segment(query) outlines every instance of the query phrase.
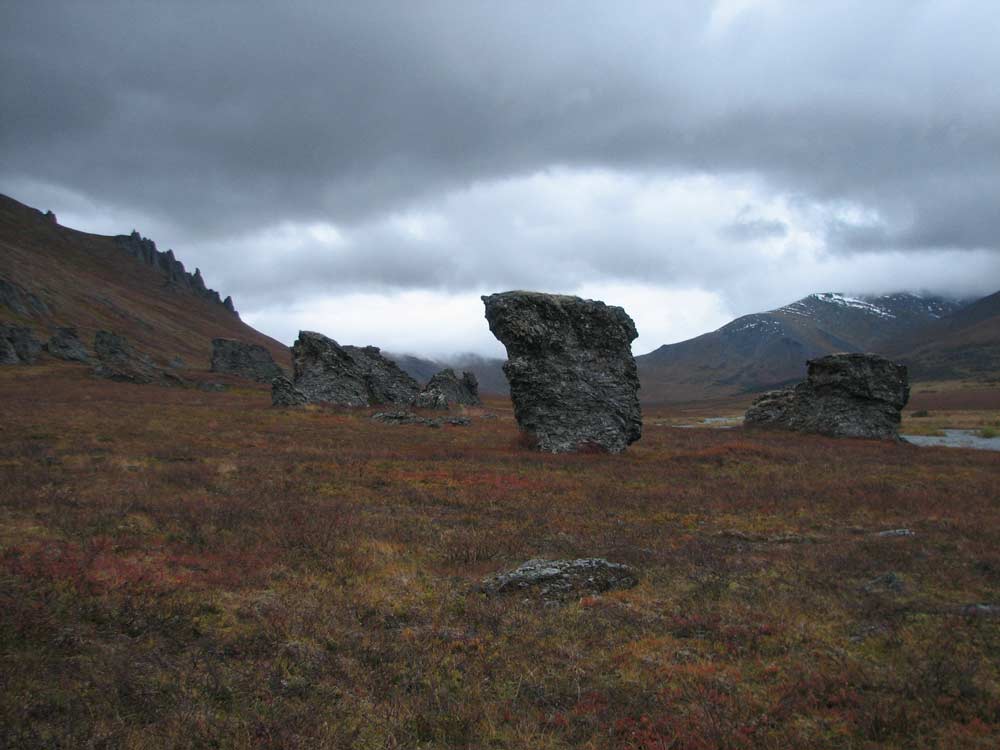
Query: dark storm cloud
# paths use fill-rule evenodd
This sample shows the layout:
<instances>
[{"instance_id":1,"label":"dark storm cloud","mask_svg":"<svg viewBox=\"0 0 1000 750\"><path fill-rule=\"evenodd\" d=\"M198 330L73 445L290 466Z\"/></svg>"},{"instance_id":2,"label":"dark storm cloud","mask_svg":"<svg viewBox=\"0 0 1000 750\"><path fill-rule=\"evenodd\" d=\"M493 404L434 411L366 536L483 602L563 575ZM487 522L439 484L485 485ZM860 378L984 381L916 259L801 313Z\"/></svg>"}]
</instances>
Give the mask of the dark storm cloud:
<instances>
[{"instance_id":1,"label":"dark storm cloud","mask_svg":"<svg viewBox=\"0 0 1000 750\"><path fill-rule=\"evenodd\" d=\"M368 243L355 280L416 287L456 284L503 265L503 237L489 251L467 248L475 263L449 263L447 242L414 258L411 246L370 227L378 217L428 207L448 192L551 168L620 170L630 174L750 175L792 202L858 205L873 215L863 221L833 216L825 232L829 252L997 248L1000 224L995 198L1000 181L1000 114L998 18L994 2L853 2L601 3L343 2L100 2L11 0L0 9L0 190L28 182L49 184L161 222L175 243L247 236L282 222L334 222ZM581 277L613 270L615 239L596 230L574 263ZM785 237L787 226L775 217L735 218L722 233L734 241ZM329 252L312 268L301 268L295 278L355 268ZM653 264L646 248L631 248L629 262ZM651 271L671 273L669 262Z\"/></svg>"}]
</instances>

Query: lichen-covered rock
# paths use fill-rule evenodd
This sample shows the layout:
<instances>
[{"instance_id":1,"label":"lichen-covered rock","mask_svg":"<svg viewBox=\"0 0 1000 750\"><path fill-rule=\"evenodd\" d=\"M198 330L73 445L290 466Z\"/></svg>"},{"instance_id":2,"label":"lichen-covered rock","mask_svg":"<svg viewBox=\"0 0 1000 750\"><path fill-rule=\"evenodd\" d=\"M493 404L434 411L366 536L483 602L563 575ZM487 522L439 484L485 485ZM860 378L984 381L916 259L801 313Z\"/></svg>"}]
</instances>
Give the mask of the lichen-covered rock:
<instances>
[{"instance_id":1,"label":"lichen-covered rock","mask_svg":"<svg viewBox=\"0 0 1000 750\"><path fill-rule=\"evenodd\" d=\"M274 361L269 351L261 345L223 338L215 338L212 342L213 347L211 365L211 372L236 375L260 382L272 382L276 377L284 375L283 371Z\"/></svg>"},{"instance_id":2,"label":"lichen-covered rock","mask_svg":"<svg viewBox=\"0 0 1000 750\"><path fill-rule=\"evenodd\" d=\"M153 362L148 355L135 351L124 336L100 329L95 335L94 349L98 362L93 372L96 376L121 382L144 384L165 382L162 371Z\"/></svg>"},{"instance_id":3,"label":"lichen-covered rock","mask_svg":"<svg viewBox=\"0 0 1000 750\"><path fill-rule=\"evenodd\" d=\"M441 421L437 419L422 417L406 410L396 410L398 411L382 412L372 415L371 420L384 424L399 425L409 425L414 424L437 428L441 427Z\"/></svg>"},{"instance_id":4,"label":"lichen-covered rock","mask_svg":"<svg viewBox=\"0 0 1000 750\"><path fill-rule=\"evenodd\" d=\"M59 327L45 345L45 349L53 356L61 360L89 363L91 358L83 343L79 338L77 329L73 327Z\"/></svg>"},{"instance_id":5,"label":"lichen-covered rock","mask_svg":"<svg viewBox=\"0 0 1000 750\"><path fill-rule=\"evenodd\" d=\"M535 559L527 561L514 570L488 577L481 584L480 589L489 595L516 593L534 593L545 599L561 599L605 592L609 590L633 588L638 582L638 575L631 567L601 558L585 558L568 560L555 560Z\"/></svg>"},{"instance_id":6,"label":"lichen-covered rock","mask_svg":"<svg viewBox=\"0 0 1000 750\"><path fill-rule=\"evenodd\" d=\"M451 368L447 368L434 375L416 398L415 405L421 408L442 409L447 409L452 405L478 405L480 401L478 393L478 383L474 374L465 370L460 378Z\"/></svg>"},{"instance_id":7,"label":"lichen-covered rock","mask_svg":"<svg viewBox=\"0 0 1000 750\"><path fill-rule=\"evenodd\" d=\"M523 430L533 436L540 451L567 452L596 447L616 454L641 437L642 421L638 397L639 380L629 344L638 336L634 323L622 308L578 297L519 291L483 296L490 329L506 347L509 359L503 368L509 382L516 420Z\"/></svg>"},{"instance_id":8,"label":"lichen-covered rock","mask_svg":"<svg viewBox=\"0 0 1000 750\"><path fill-rule=\"evenodd\" d=\"M272 380L272 405L280 407L292 407L304 405L308 403L307 397L295 387L291 380L283 375L280 375Z\"/></svg>"},{"instance_id":9,"label":"lichen-covered rock","mask_svg":"<svg viewBox=\"0 0 1000 750\"><path fill-rule=\"evenodd\" d=\"M42 350L42 344L35 337L31 329L27 327L0 323L0 364L34 364Z\"/></svg>"},{"instance_id":10,"label":"lichen-covered rock","mask_svg":"<svg viewBox=\"0 0 1000 750\"><path fill-rule=\"evenodd\" d=\"M292 349L294 366L293 386L306 397L307 403L326 403L345 406L360 407L383 404L411 404L419 392L419 385L395 363L381 355L377 347L342 346L332 339L315 332L301 331Z\"/></svg>"},{"instance_id":11,"label":"lichen-covered rock","mask_svg":"<svg viewBox=\"0 0 1000 750\"><path fill-rule=\"evenodd\" d=\"M807 379L792 387L764 394L755 401L745 415L744 423L749 427L777 428L831 436L873 439L898 439L901 411L909 399L907 368L875 354L848 353L830 355L809 361Z\"/></svg>"}]
</instances>

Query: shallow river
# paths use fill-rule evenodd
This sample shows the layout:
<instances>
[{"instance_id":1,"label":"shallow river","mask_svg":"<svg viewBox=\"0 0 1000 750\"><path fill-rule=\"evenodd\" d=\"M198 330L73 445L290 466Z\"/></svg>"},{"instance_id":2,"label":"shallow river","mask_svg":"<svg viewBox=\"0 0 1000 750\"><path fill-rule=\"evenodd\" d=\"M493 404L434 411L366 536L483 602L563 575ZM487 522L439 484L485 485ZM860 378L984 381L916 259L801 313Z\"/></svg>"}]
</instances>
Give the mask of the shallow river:
<instances>
[{"instance_id":1,"label":"shallow river","mask_svg":"<svg viewBox=\"0 0 1000 750\"><path fill-rule=\"evenodd\" d=\"M901 435L905 439L914 444L922 446L939 446L1000 451L1000 437L988 438L980 437L975 430L945 429L942 436Z\"/></svg>"}]
</instances>

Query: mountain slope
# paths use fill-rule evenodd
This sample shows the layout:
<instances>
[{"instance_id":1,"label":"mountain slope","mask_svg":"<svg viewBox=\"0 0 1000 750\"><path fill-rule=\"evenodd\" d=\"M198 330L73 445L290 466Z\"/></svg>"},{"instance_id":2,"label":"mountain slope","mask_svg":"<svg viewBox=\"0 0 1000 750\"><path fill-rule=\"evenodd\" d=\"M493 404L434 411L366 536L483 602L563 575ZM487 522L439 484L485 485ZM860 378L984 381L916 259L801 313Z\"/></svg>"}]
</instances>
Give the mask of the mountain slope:
<instances>
[{"instance_id":1,"label":"mountain slope","mask_svg":"<svg viewBox=\"0 0 1000 750\"><path fill-rule=\"evenodd\" d=\"M285 367L290 366L290 354L286 346L241 322L231 302L206 287L199 272L188 274L170 252L158 253L152 243L135 235L112 237L90 234L59 226L51 214L44 214L5 196L0 196L0 319L31 327L39 338L46 339L57 326L76 326L89 349L96 331L103 328L125 335L138 350L148 353L163 364L179 356L190 369L209 369L213 337L233 338L262 345Z\"/></svg>"},{"instance_id":2,"label":"mountain slope","mask_svg":"<svg viewBox=\"0 0 1000 750\"><path fill-rule=\"evenodd\" d=\"M766 389L798 380L804 376L806 359L840 351L883 351L892 342L959 309L962 303L937 297L922 297L910 294L895 294L876 297L851 297L835 293L812 294L777 310L743 316L717 330L683 342L666 346L636 358L645 401L677 401L726 396Z\"/></svg>"},{"instance_id":3,"label":"mountain slope","mask_svg":"<svg viewBox=\"0 0 1000 750\"><path fill-rule=\"evenodd\" d=\"M888 351L909 366L913 377L930 380L993 377L1000 375L1000 291L923 326L897 342Z\"/></svg>"}]
</instances>

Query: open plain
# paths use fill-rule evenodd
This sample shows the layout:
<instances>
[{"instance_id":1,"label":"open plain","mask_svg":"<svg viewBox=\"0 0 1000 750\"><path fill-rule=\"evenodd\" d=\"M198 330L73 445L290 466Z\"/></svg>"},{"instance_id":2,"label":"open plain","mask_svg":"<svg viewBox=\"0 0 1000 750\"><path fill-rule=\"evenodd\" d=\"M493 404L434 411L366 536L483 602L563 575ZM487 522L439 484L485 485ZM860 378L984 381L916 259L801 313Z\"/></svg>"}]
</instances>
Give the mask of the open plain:
<instances>
[{"instance_id":1,"label":"open plain","mask_svg":"<svg viewBox=\"0 0 1000 750\"><path fill-rule=\"evenodd\" d=\"M1000 738L1000 454L734 429L677 429L696 409L648 411L644 439L622 454L541 455L523 447L506 398L464 410L469 427L388 426L370 421L370 410L272 409L266 387L232 379L227 393L121 384L94 379L85 367L58 363L0 371L3 426L0 459L0 745L6 747L469 748L992 748ZM489 597L478 589L482 578L534 558L592 557L629 564L641 580L636 588L553 603L519 595Z\"/></svg>"}]
</instances>

